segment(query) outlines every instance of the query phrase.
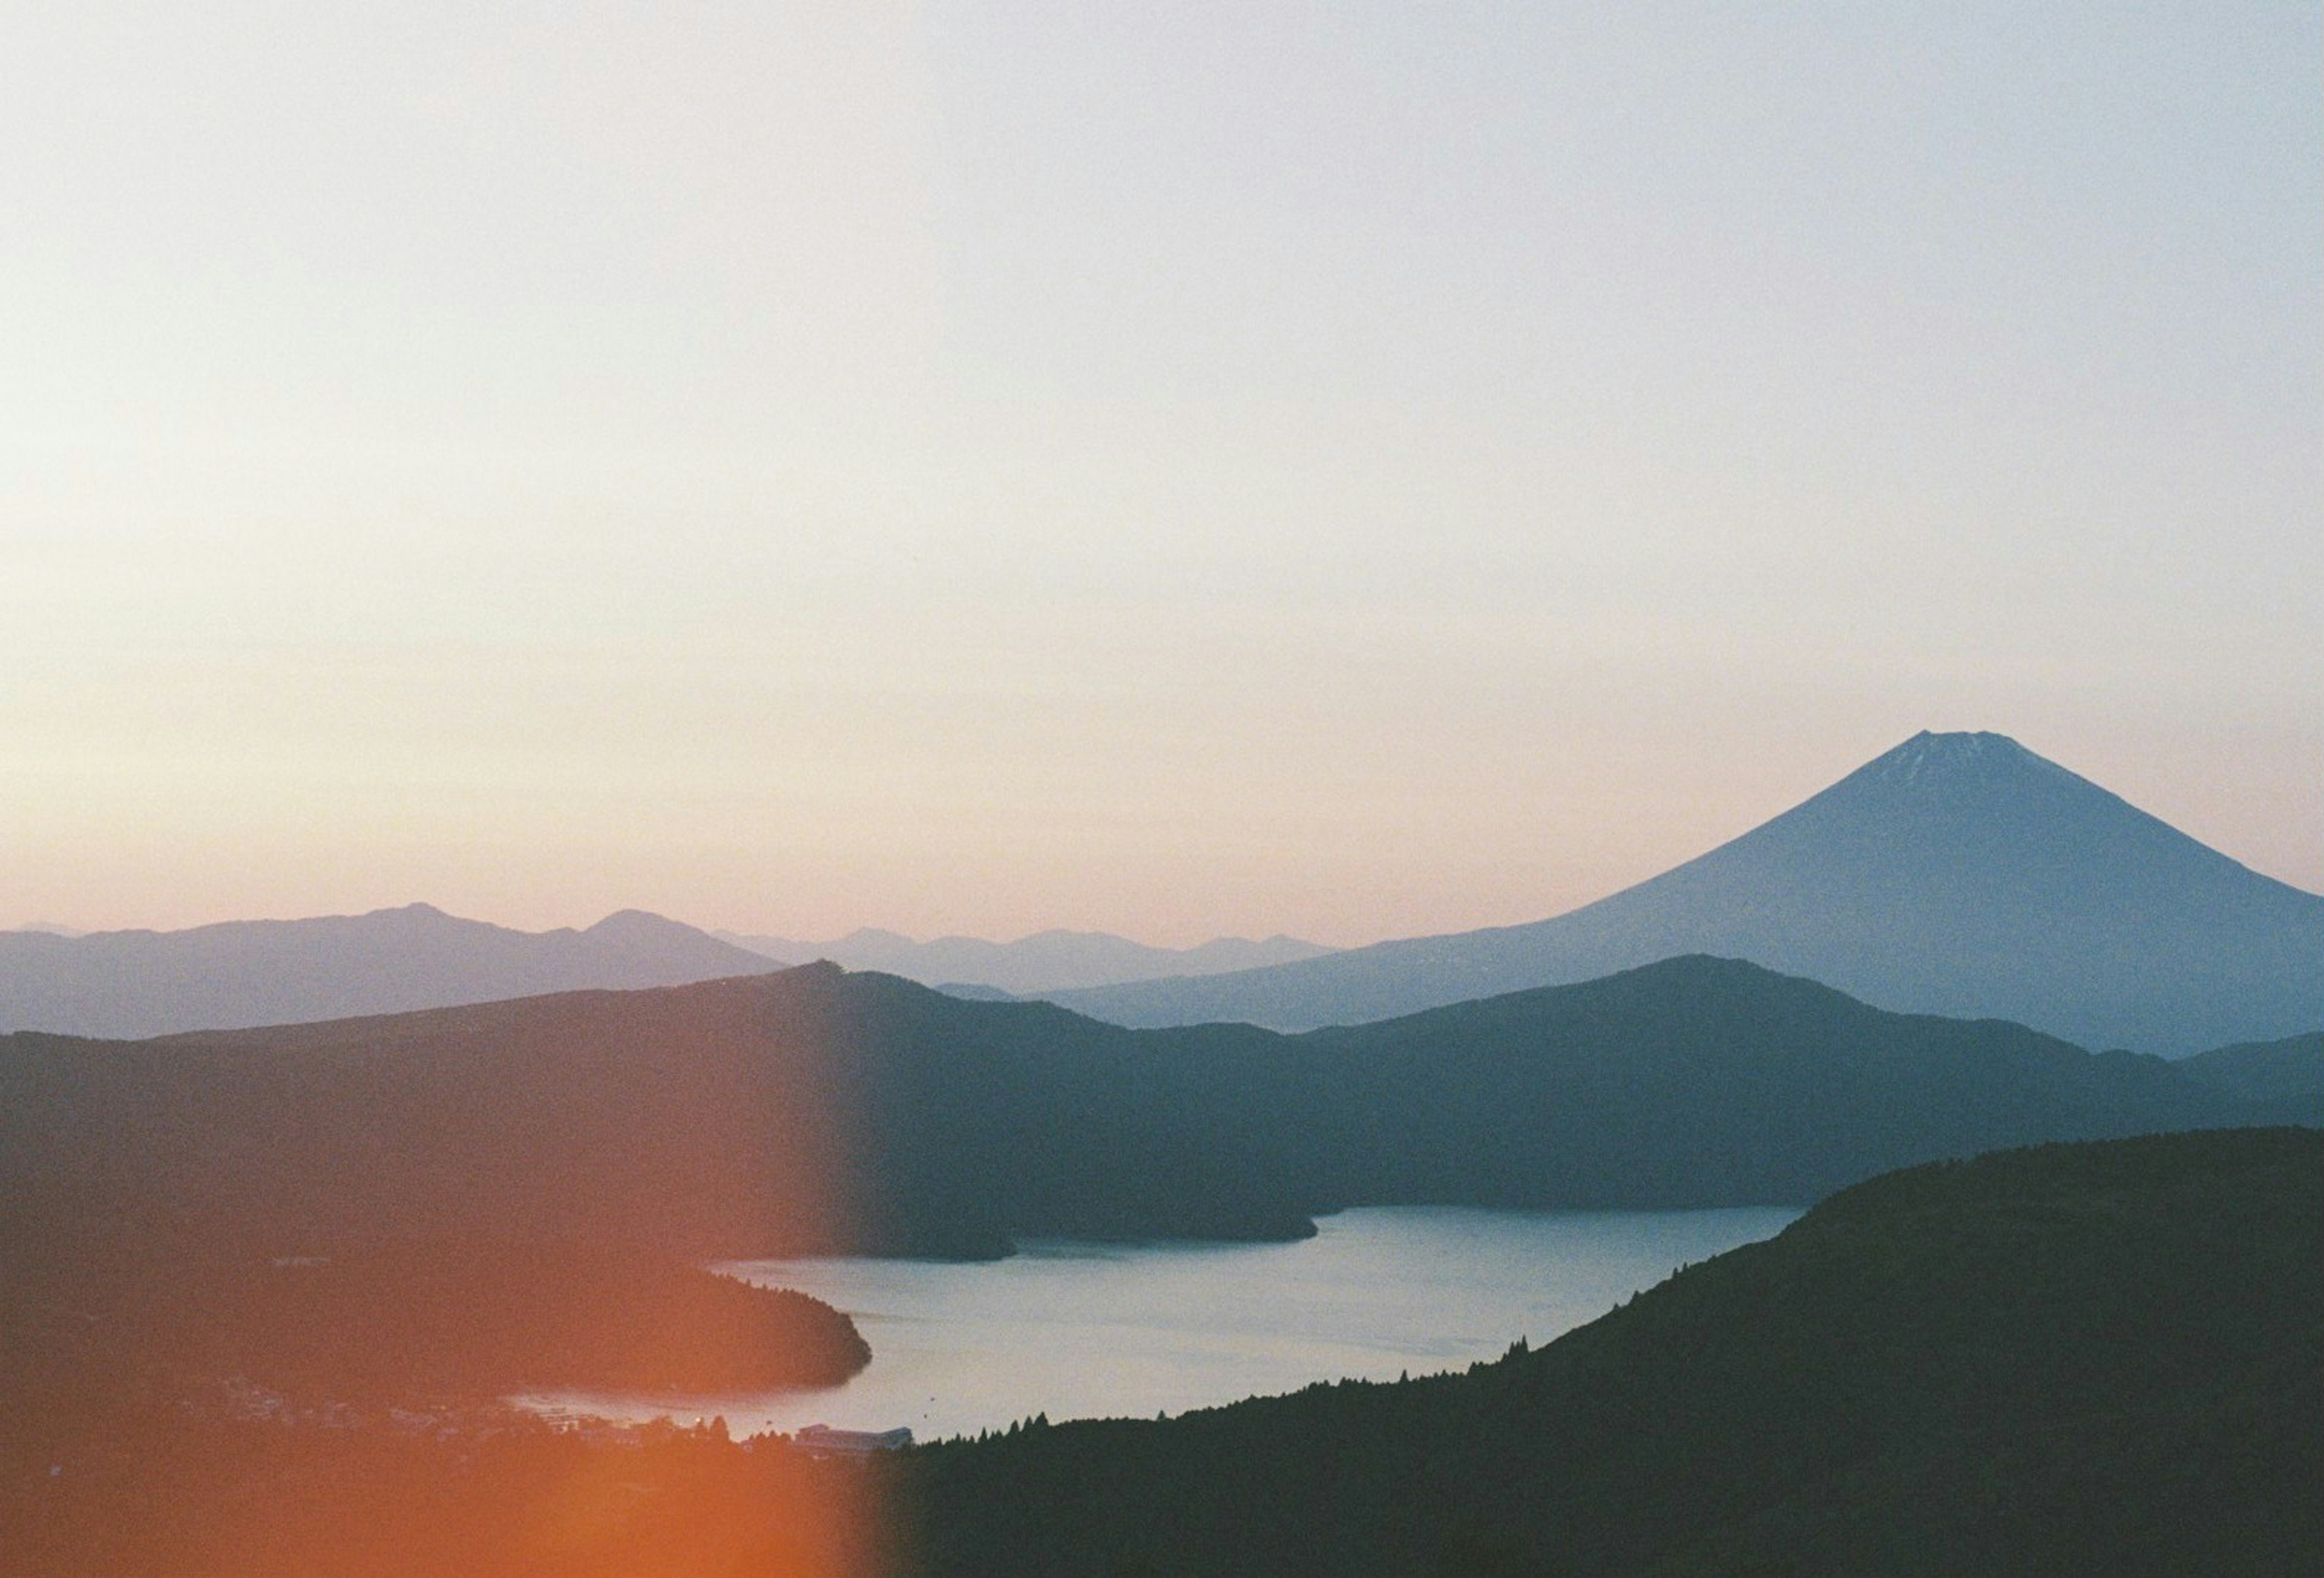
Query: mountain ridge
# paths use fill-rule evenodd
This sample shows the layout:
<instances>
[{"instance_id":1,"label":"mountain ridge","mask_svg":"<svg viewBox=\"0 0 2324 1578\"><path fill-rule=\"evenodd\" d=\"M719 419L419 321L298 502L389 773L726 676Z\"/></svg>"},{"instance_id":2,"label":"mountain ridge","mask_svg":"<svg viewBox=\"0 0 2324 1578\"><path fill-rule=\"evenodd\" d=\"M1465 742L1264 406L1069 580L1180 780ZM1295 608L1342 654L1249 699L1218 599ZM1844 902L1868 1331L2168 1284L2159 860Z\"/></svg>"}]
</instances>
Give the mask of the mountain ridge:
<instances>
[{"instance_id":1,"label":"mountain ridge","mask_svg":"<svg viewBox=\"0 0 2324 1578\"><path fill-rule=\"evenodd\" d=\"M34 932L0 933L0 1029L32 1029L120 1038L371 1016L587 988L640 988L766 972L779 965L683 924L638 909L617 910L589 927L531 933L455 916L422 902L352 915L221 922L172 931L136 928L67 937Z\"/></svg>"},{"instance_id":2,"label":"mountain ridge","mask_svg":"<svg viewBox=\"0 0 2324 1578\"><path fill-rule=\"evenodd\" d=\"M1923 732L1776 817L1665 872L1547 920L1380 943L1311 960L1225 975L1044 994L1083 1013L1140 1027L1236 1019L1286 1030L1360 1022L1526 987L1580 981L1671 955L1702 953L1748 958L1779 972L1813 977L1889 1010L2025 1022L2080 1044L2183 1054L2233 1041L2271 1039L2324 1025L2324 899L2255 872L2002 734Z\"/></svg>"},{"instance_id":3,"label":"mountain ridge","mask_svg":"<svg viewBox=\"0 0 2324 1578\"><path fill-rule=\"evenodd\" d=\"M1357 1204L1445 1204L1577 1209L1803 1203L1883 1168L2004 1145L2243 1122L2251 1104L2157 1057L2084 1050L2016 1025L1891 1014L1817 983L1735 961L1684 957L1579 985L1545 988L1369 1025L1287 1036L1235 1024L1134 1032L1046 1003L979 1003L835 964L635 992L590 991L313 1025L101 1042L25 1031L0 1038L0 1195L60 1191L119 1212L219 1213L302 1255L315 1241L487 1232L622 1241L707 1258L825 1251L1001 1255L1017 1237L1267 1239L1305 1236L1317 1213Z\"/></svg>"},{"instance_id":4,"label":"mountain ridge","mask_svg":"<svg viewBox=\"0 0 2324 1578\"><path fill-rule=\"evenodd\" d=\"M922 942L893 930L865 926L840 938L819 942L720 930L711 934L730 944L784 960L828 959L847 968L875 970L938 987L982 988L1027 995L1175 975L1199 976L1323 956L1334 950L1279 933L1262 939L1220 937L1186 948L1157 947L1108 932L1051 927L1005 943L951 934Z\"/></svg>"}]
</instances>

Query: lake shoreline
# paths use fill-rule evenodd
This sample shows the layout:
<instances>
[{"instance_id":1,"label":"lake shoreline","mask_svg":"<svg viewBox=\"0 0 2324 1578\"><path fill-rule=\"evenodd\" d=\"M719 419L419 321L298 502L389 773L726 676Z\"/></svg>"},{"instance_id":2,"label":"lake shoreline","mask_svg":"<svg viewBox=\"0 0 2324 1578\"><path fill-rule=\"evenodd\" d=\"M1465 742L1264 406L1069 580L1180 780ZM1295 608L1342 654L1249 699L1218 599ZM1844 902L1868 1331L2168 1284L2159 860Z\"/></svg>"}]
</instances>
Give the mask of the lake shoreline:
<instances>
[{"instance_id":1,"label":"lake shoreline","mask_svg":"<svg viewBox=\"0 0 2324 1578\"><path fill-rule=\"evenodd\" d=\"M840 1387L749 1393L533 1392L525 1400L535 1408L625 1421L724 1417L736 1437L828 1424L848 1429L912 1428L922 1442L973 1435L1031 1417L1153 1418L1339 1380L1391 1380L1498 1357L1515 1340L1543 1343L1691 1263L1779 1232L1800 1213L1788 1206L1670 1212L1516 1212L1462 1205L1349 1207L1317 1216L1314 1234L1296 1241L1024 1239L1008 1258L980 1262L857 1255L711 1263L717 1274L807 1293L852 1316L873 1352L871 1365Z\"/></svg>"}]
</instances>

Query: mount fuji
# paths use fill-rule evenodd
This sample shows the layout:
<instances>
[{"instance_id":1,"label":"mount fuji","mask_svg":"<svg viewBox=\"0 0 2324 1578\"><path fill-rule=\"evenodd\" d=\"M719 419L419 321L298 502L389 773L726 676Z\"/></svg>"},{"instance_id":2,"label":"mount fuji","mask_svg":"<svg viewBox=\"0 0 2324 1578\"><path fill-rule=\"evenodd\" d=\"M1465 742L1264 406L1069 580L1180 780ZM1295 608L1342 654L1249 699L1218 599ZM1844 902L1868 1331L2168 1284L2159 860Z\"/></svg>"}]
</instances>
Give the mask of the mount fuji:
<instances>
[{"instance_id":1,"label":"mount fuji","mask_svg":"<svg viewBox=\"0 0 2324 1578\"><path fill-rule=\"evenodd\" d=\"M1268 968L1047 994L1089 1016L1141 1028L1238 1019L1284 1030L1362 1022L1524 988L1573 983L1684 953L1728 955L1815 979L1890 1010L2014 1020L2086 1046L2183 1055L2229 1042L2277 1038L2324 1026L2324 899L2257 873L2002 734L1922 733L1773 820L1674 870L1562 916L1532 924L1395 941Z\"/></svg>"}]
</instances>

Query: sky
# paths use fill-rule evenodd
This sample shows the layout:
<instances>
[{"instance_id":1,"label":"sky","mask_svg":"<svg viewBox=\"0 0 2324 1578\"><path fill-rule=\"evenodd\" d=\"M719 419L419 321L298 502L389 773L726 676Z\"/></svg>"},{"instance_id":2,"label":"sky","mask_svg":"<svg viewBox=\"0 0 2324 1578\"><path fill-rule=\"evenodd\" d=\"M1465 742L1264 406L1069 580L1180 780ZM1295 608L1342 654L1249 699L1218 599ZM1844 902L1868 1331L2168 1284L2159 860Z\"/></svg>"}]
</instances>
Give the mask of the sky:
<instances>
[{"instance_id":1,"label":"sky","mask_svg":"<svg viewBox=\"0 0 2324 1578\"><path fill-rule=\"evenodd\" d=\"M249 3L0 5L0 918L95 928L355 911L417 900L523 927L586 924L620 906L788 937L1102 927L1163 944L1279 931L1339 944L1544 918L1657 872L1773 816L1922 728L2000 730L2273 877L2324 890L2324 9L2313 5L1299 5Z\"/></svg>"}]
</instances>

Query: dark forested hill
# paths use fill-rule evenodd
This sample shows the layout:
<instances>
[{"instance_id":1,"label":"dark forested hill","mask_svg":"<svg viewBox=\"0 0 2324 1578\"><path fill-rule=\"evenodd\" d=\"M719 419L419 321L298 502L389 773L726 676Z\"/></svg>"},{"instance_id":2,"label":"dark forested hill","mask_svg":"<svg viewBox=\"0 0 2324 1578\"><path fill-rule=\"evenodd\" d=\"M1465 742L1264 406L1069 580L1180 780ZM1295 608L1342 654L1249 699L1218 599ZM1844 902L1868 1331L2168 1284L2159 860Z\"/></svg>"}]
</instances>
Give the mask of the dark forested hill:
<instances>
[{"instance_id":1,"label":"dark forested hill","mask_svg":"<svg viewBox=\"0 0 2324 1578\"><path fill-rule=\"evenodd\" d=\"M328 1254L281 1255L227 1232L187 1232L162 1220L95 1216L34 1192L0 1203L0 1384L15 1432L48 1429L143 1396L168 1404L231 1386L264 1389L308 1407L478 1404L513 1391L571 1389L721 1392L836 1384L863 1367L870 1352L846 1315L802 1294L749 1286L663 1255L622 1246L483 1238L332 1244Z\"/></svg>"},{"instance_id":2,"label":"dark forested hill","mask_svg":"<svg viewBox=\"0 0 2324 1578\"><path fill-rule=\"evenodd\" d=\"M1350 1029L1288 1037L1234 1025L1133 1032L1040 1004L966 1002L895 979L827 966L644 992L575 993L405 1015L118 1044L25 1033L0 1038L0 1190L40 1187L262 1235L282 1253L368 1239L478 1234L625 1241L706 1256L849 1247L998 1253L1017 1235L1251 1237L1301 1234L1313 1213L1354 1204L1424 1202L1577 1207L1804 1202L1890 1167L2006 1145L2231 1123L2252 1110L2248 1101L2153 1057L2090 1054L2017 1026L1886 1014L1823 987L1731 961L1694 958Z\"/></svg>"},{"instance_id":3,"label":"dark forested hill","mask_svg":"<svg viewBox=\"0 0 2324 1578\"><path fill-rule=\"evenodd\" d=\"M776 966L769 960L683 924L636 910L620 911L586 928L530 933L449 915L428 904L354 916L229 922L174 931L125 930L67 937L40 932L0 932L0 1029L26 1029L99 1037L147 1037L192 1029L284 1024L396 1012L588 988L638 988L762 973Z\"/></svg>"},{"instance_id":4,"label":"dark forested hill","mask_svg":"<svg viewBox=\"0 0 2324 1578\"><path fill-rule=\"evenodd\" d=\"M917 1535L917 1572L935 1576L1128 1573L1349 1578L1411 1574L1665 1575L2245 1574L2287 1578L2324 1569L2324 1135L2263 1129L2022 1150L1891 1174L1833 1196L1778 1237L1699 1265L1555 1343L1454 1375L1384 1387L1350 1382L1158 1422L1096 1422L1019 1429L998 1440L918 1450L896 1468L894 1495Z\"/></svg>"},{"instance_id":5,"label":"dark forested hill","mask_svg":"<svg viewBox=\"0 0 2324 1578\"><path fill-rule=\"evenodd\" d=\"M1886 1009L2020 1021L2089 1047L2183 1054L2234 1041L2280 1037L2324 1027L2324 900L2256 872L1997 734L1922 734L1782 815L1693 861L1568 914L1525 925L1391 942L1263 969L1050 994L1075 1010L1132 1026L1240 1020L1287 1029L1357 1023L1543 984L1582 981L1680 954L1720 954L1824 982Z\"/></svg>"}]
</instances>

